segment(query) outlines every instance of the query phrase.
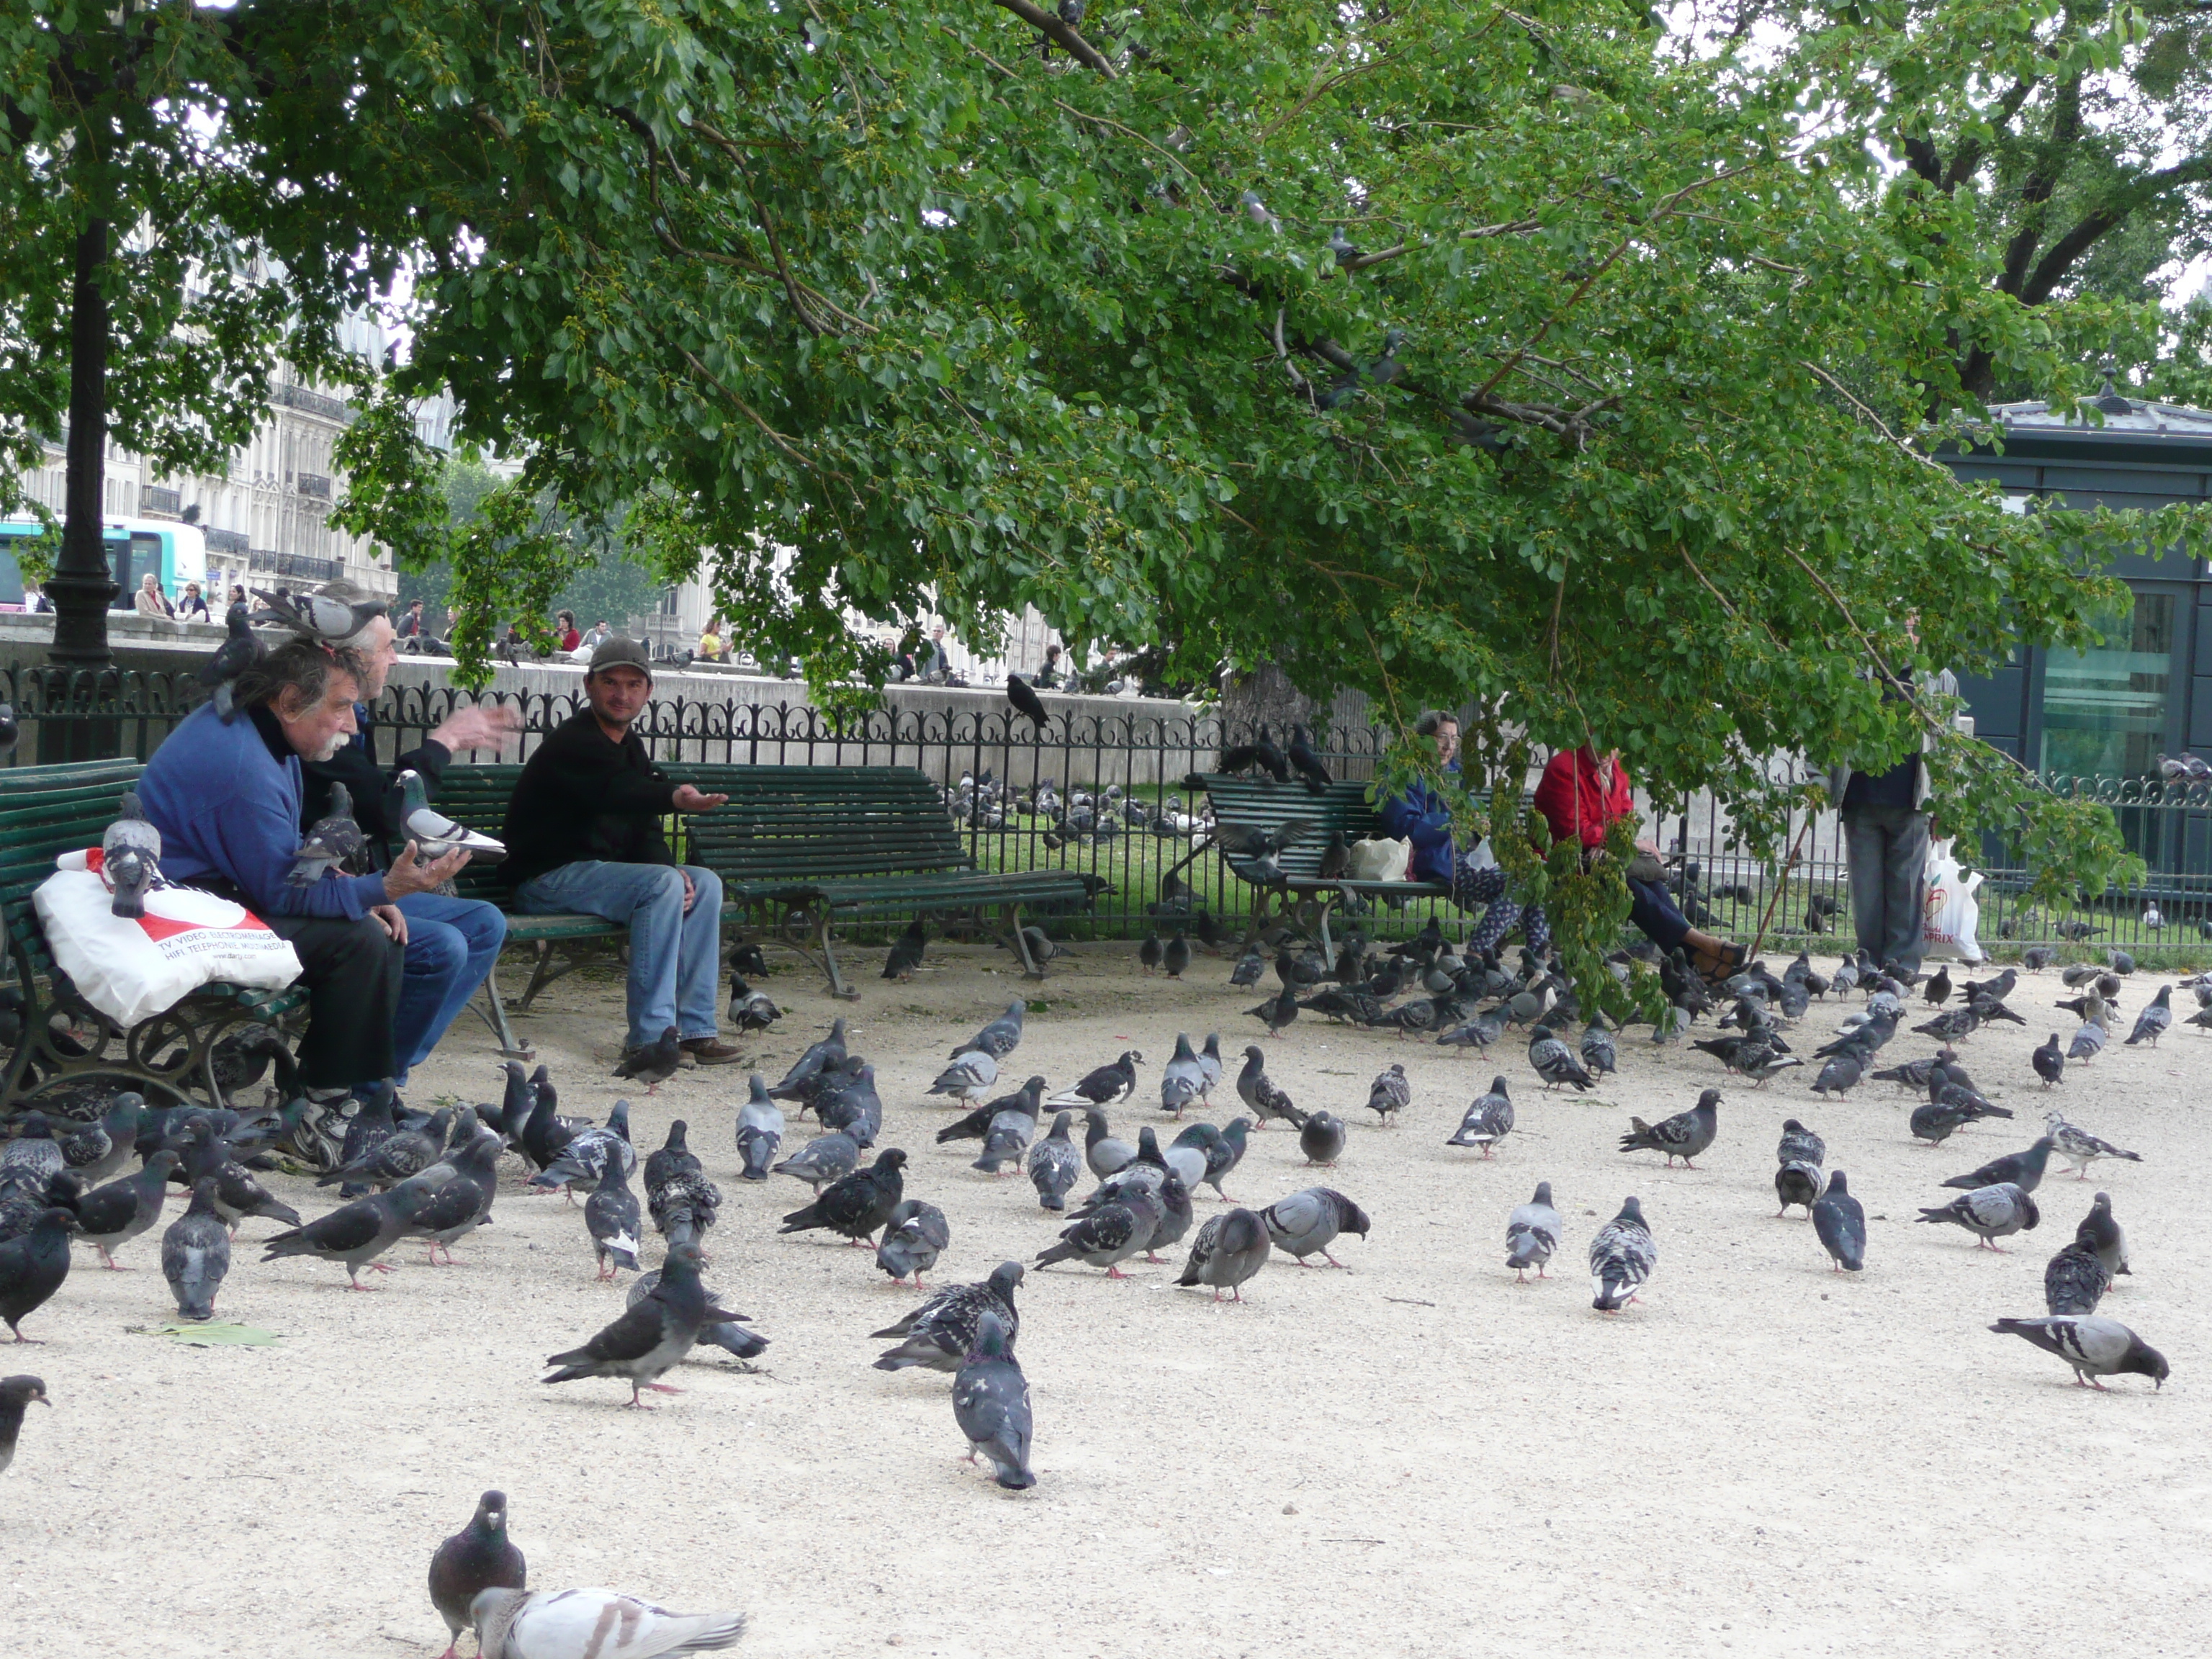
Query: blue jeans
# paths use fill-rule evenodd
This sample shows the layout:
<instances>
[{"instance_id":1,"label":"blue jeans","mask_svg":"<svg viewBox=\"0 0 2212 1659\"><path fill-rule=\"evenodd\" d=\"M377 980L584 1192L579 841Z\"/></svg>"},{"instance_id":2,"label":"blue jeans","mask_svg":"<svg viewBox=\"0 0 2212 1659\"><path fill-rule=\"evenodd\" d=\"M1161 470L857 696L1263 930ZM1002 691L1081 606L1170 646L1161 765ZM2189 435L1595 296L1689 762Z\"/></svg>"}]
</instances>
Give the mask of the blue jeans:
<instances>
[{"instance_id":1,"label":"blue jeans","mask_svg":"<svg viewBox=\"0 0 2212 1659\"><path fill-rule=\"evenodd\" d=\"M588 913L627 926L629 932L630 963L627 994L628 1043L633 1048L658 1040L672 1024L685 1041L717 1035L721 885L717 876L705 868L591 860L567 864L523 883L516 890L516 908L532 914ZM696 899L688 915L684 908L684 876L690 875Z\"/></svg>"},{"instance_id":2,"label":"blue jeans","mask_svg":"<svg viewBox=\"0 0 2212 1659\"><path fill-rule=\"evenodd\" d=\"M489 972L505 940L506 917L493 904L420 892L397 901L409 927L402 985L392 1026L396 1083L404 1085L412 1066L427 1058Z\"/></svg>"},{"instance_id":3,"label":"blue jeans","mask_svg":"<svg viewBox=\"0 0 2212 1659\"><path fill-rule=\"evenodd\" d=\"M1626 882L1632 896L1631 921L1663 951L1671 951L1680 945L1692 927L1678 908L1670 892L1661 884L1641 881L1632 877Z\"/></svg>"}]
</instances>

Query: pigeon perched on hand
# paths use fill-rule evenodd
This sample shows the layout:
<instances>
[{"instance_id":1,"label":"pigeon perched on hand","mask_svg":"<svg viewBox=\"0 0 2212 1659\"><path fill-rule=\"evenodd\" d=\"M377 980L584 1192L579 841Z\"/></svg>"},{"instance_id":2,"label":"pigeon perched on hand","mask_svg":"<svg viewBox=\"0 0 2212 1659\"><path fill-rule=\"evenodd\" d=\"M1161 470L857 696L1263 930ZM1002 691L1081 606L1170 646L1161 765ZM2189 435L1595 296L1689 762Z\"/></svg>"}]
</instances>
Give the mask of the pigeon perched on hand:
<instances>
[{"instance_id":1,"label":"pigeon perched on hand","mask_svg":"<svg viewBox=\"0 0 2212 1659\"><path fill-rule=\"evenodd\" d=\"M502 842L453 822L428 805L427 784L419 773L409 768L397 775L401 793L400 827L403 838L416 844L417 862L432 863L457 851L467 851L473 864L490 865L504 860L507 849Z\"/></svg>"},{"instance_id":2,"label":"pigeon perched on hand","mask_svg":"<svg viewBox=\"0 0 2212 1659\"><path fill-rule=\"evenodd\" d=\"M495 1490L483 1492L468 1526L443 1540L434 1555L428 1572L428 1589L434 1608L447 1625L453 1638L441 1659L457 1659L458 1635L472 1626L471 1608L477 1595L489 1589L521 1590L526 1588L526 1561L507 1536L507 1508L505 1495Z\"/></svg>"},{"instance_id":3,"label":"pigeon perched on hand","mask_svg":"<svg viewBox=\"0 0 2212 1659\"><path fill-rule=\"evenodd\" d=\"M1549 1277L1545 1267L1555 1251L1563 1231L1561 1218L1553 1205L1551 1182L1539 1182L1531 1201L1516 1207L1510 1216L1506 1238L1509 1255L1505 1264L1516 1271L1517 1284L1525 1282L1526 1271L1533 1266L1540 1279Z\"/></svg>"},{"instance_id":4,"label":"pigeon perched on hand","mask_svg":"<svg viewBox=\"0 0 2212 1659\"><path fill-rule=\"evenodd\" d=\"M2075 1371L2076 1385L2105 1390L2099 1377L2136 1373L2151 1377L2159 1389L2171 1374L2168 1361L2120 1322L2096 1315L1999 1319L1989 1328L1994 1333L2016 1334L2064 1361Z\"/></svg>"},{"instance_id":5,"label":"pigeon perched on hand","mask_svg":"<svg viewBox=\"0 0 2212 1659\"><path fill-rule=\"evenodd\" d=\"M307 830L286 879L294 886L311 886L327 874L342 873L343 866L363 851L367 844L367 836L351 816L351 795L343 784L332 782L327 814Z\"/></svg>"},{"instance_id":6,"label":"pigeon perched on hand","mask_svg":"<svg viewBox=\"0 0 2212 1659\"><path fill-rule=\"evenodd\" d=\"M1656 1268L1656 1249L1638 1198L1627 1197L1617 1215L1601 1227L1592 1241L1589 1255L1595 1310L1615 1314L1637 1298L1637 1292Z\"/></svg>"},{"instance_id":7,"label":"pigeon perched on hand","mask_svg":"<svg viewBox=\"0 0 2212 1659\"><path fill-rule=\"evenodd\" d=\"M1717 1090L1706 1089L1693 1108L1651 1125L1632 1115L1632 1130L1621 1137L1619 1150L1625 1152L1638 1150L1661 1150L1669 1166L1679 1157L1686 1168L1695 1168L1693 1158L1708 1149L1717 1139L1717 1108L1721 1097Z\"/></svg>"}]
</instances>

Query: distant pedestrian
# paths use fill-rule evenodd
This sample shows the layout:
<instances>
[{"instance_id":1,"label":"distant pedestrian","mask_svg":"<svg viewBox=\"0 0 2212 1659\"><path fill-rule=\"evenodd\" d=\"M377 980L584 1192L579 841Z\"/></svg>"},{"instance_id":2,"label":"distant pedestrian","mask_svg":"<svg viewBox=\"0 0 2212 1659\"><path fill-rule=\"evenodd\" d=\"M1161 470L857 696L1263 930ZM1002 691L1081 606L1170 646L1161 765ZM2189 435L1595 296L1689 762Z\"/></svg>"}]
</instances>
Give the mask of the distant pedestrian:
<instances>
[{"instance_id":1,"label":"distant pedestrian","mask_svg":"<svg viewBox=\"0 0 2212 1659\"><path fill-rule=\"evenodd\" d=\"M1047 645L1042 663L1034 679L1034 684L1038 687L1050 689L1058 684L1062 648L1058 643Z\"/></svg>"},{"instance_id":2,"label":"distant pedestrian","mask_svg":"<svg viewBox=\"0 0 2212 1659\"><path fill-rule=\"evenodd\" d=\"M134 597L134 607L137 613L143 616L168 619L173 618L174 610L161 590L159 578L149 571L143 576L140 588Z\"/></svg>"},{"instance_id":3,"label":"distant pedestrian","mask_svg":"<svg viewBox=\"0 0 2212 1659\"><path fill-rule=\"evenodd\" d=\"M397 628L398 637L404 639L416 638L424 632L423 612L424 602L417 598L410 603Z\"/></svg>"}]
</instances>

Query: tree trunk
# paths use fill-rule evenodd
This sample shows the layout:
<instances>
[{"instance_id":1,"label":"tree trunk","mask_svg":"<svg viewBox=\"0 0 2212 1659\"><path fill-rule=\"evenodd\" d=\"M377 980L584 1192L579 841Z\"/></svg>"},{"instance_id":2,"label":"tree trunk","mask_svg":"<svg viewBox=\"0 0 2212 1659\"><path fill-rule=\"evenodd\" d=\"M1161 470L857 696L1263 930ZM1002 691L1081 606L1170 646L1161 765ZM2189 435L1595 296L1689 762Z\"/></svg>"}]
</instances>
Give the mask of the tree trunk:
<instances>
[{"instance_id":1,"label":"tree trunk","mask_svg":"<svg viewBox=\"0 0 2212 1659\"><path fill-rule=\"evenodd\" d=\"M64 529L55 573L46 586L57 611L51 659L58 666L102 668L112 662L106 622L109 604L118 595L103 537L106 440L107 434L106 374L110 330L108 302L101 282L108 258L110 225L104 218L88 221L76 241L72 301L70 428L66 454Z\"/></svg>"}]
</instances>

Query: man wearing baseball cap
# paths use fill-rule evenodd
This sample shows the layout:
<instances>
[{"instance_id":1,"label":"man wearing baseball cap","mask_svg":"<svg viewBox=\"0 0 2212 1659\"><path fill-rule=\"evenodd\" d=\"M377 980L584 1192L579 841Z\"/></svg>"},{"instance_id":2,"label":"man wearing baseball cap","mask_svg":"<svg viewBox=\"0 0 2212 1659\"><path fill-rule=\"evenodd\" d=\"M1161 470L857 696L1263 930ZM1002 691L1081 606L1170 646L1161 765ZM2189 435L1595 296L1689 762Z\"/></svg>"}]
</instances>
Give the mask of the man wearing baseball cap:
<instances>
[{"instance_id":1,"label":"man wearing baseball cap","mask_svg":"<svg viewBox=\"0 0 2212 1659\"><path fill-rule=\"evenodd\" d=\"M594 649L583 684L589 706L557 727L528 760L510 803L501 836L508 853L501 873L514 889L517 909L535 914L590 913L628 926L630 945L625 1055L676 1027L684 1051L702 1066L730 1063L740 1052L717 1039L721 886L712 871L676 864L660 825L670 812L702 812L723 805L728 798L672 781L654 765L633 727L653 691L650 659L642 643L617 635Z\"/></svg>"}]
</instances>

